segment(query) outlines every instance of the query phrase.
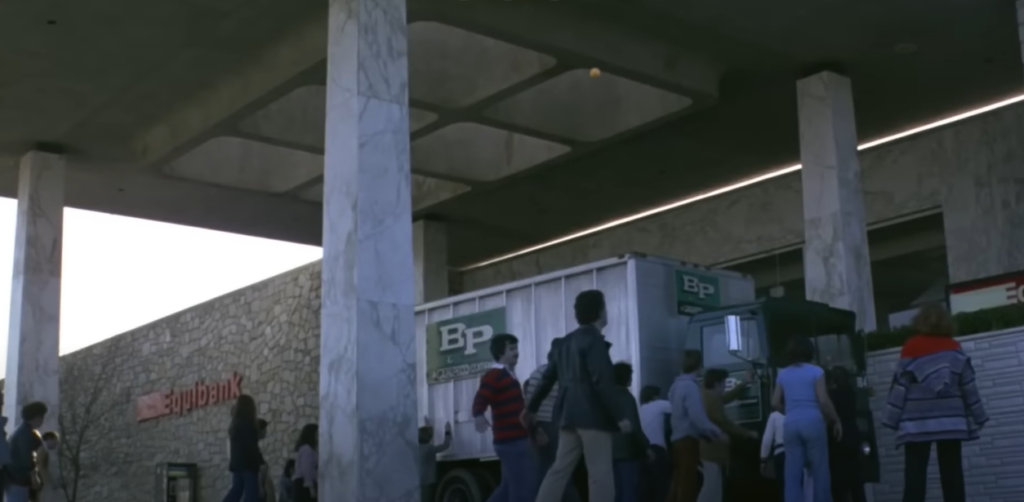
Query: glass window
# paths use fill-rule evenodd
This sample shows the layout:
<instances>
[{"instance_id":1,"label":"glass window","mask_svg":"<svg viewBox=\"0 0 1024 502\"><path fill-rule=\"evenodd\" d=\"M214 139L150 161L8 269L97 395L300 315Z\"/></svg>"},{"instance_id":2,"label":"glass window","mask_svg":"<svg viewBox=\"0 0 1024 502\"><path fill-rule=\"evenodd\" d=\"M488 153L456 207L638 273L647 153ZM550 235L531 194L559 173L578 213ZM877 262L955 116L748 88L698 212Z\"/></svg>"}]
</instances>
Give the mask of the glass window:
<instances>
[{"instance_id":1,"label":"glass window","mask_svg":"<svg viewBox=\"0 0 1024 502\"><path fill-rule=\"evenodd\" d=\"M831 334L817 336L813 339L816 349L815 364L825 369L827 369L837 366L842 366L848 369L855 375L858 371L857 367L853 354L849 335L841 335Z\"/></svg>"},{"instance_id":2,"label":"glass window","mask_svg":"<svg viewBox=\"0 0 1024 502\"><path fill-rule=\"evenodd\" d=\"M705 367L711 367L724 366L744 362L728 352L728 342L724 323L702 327L702 344L703 362ZM763 357L760 346L760 339L757 322L752 319L742 321L745 347L744 351L755 359L759 359Z\"/></svg>"}]
</instances>

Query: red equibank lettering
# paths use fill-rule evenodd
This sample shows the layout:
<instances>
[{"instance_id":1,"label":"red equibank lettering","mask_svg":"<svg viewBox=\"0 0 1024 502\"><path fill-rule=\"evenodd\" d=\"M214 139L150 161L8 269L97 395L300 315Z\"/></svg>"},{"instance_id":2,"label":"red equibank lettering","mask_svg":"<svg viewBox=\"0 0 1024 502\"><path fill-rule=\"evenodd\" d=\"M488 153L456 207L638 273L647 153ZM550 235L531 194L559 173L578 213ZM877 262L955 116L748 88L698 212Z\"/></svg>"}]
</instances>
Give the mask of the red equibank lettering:
<instances>
[{"instance_id":1,"label":"red equibank lettering","mask_svg":"<svg viewBox=\"0 0 1024 502\"><path fill-rule=\"evenodd\" d=\"M183 415L193 410L227 401L233 401L241 395L242 375L235 373L228 379L208 384L201 380L196 382L191 386L178 391L154 392L137 398L135 403L136 419L140 422L171 415Z\"/></svg>"}]
</instances>

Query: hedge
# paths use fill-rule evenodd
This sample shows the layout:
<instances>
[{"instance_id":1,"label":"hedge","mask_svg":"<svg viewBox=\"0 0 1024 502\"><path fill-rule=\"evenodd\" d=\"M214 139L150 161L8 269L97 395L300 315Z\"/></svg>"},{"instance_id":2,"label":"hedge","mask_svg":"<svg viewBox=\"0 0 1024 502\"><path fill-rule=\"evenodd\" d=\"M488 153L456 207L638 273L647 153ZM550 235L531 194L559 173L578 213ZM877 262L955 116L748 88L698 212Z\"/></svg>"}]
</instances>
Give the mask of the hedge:
<instances>
[{"instance_id":1,"label":"hedge","mask_svg":"<svg viewBox=\"0 0 1024 502\"><path fill-rule=\"evenodd\" d=\"M956 336L960 337L1024 326L1024 304L1014 304L1004 306L958 314L954 316L956 327ZM892 331L876 331L865 334L865 339L868 351L875 351L902 346L909 337L917 334L910 326L904 326Z\"/></svg>"}]
</instances>

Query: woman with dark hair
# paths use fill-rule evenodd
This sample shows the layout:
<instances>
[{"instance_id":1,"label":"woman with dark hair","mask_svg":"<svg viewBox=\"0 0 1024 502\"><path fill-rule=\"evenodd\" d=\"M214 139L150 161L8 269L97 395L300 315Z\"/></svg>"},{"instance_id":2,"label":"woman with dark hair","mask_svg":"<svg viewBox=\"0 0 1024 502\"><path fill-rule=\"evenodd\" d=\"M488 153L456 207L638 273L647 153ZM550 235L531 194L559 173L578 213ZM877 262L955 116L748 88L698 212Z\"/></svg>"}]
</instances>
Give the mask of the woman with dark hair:
<instances>
[{"instance_id":1,"label":"woman with dark hair","mask_svg":"<svg viewBox=\"0 0 1024 502\"><path fill-rule=\"evenodd\" d=\"M259 447L259 432L256 403L251 396L243 394L237 398L229 429L230 453L229 469L232 474L232 486L222 502L258 502L260 497L259 475L261 467L265 462Z\"/></svg>"},{"instance_id":2,"label":"woman with dark hair","mask_svg":"<svg viewBox=\"0 0 1024 502\"><path fill-rule=\"evenodd\" d=\"M833 498L834 502L866 502L863 479L861 473L861 437L857 421L857 405L853 377L847 368L840 366L834 366L828 372L829 394L843 428L843 434L840 440L833 440L829 446L829 460Z\"/></svg>"},{"instance_id":3,"label":"woman with dark hair","mask_svg":"<svg viewBox=\"0 0 1024 502\"><path fill-rule=\"evenodd\" d=\"M803 337L797 337L791 340L788 352L791 364L779 370L772 401L773 407L786 415L783 427L783 445L786 453L783 480L786 502L802 502L804 498L803 478L806 465L813 481L813 502L832 502L829 467L828 436L825 418L832 423L837 441L842 438L842 426L828 394L823 369L811 363L814 359L815 349L810 339Z\"/></svg>"},{"instance_id":4,"label":"woman with dark hair","mask_svg":"<svg viewBox=\"0 0 1024 502\"><path fill-rule=\"evenodd\" d=\"M309 502L317 499L318 459L318 424L306 424L302 429L295 448L296 452L296 468L292 477L295 502Z\"/></svg>"},{"instance_id":5,"label":"woman with dark hair","mask_svg":"<svg viewBox=\"0 0 1024 502\"><path fill-rule=\"evenodd\" d=\"M975 380L975 373L970 359L954 339L953 321L941 305L931 304L922 308L911 324L919 334L909 339L903 346L888 399L883 425L896 431L896 445L905 447L904 502L925 502L927 471L932 443L936 446L944 502L964 502L966 498L961 453L962 442L978 439L980 431L988 420Z\"/></svg>"},{"instance_id":6,"label":"woman with dark hair","mask_svg":"<svg viewBox=\"0 0 1024 502\"><path fill-rule=\"evenodd\" d=\"M642 388L640 394L640 404L639 412L641 427L650 444L650 449L654 454L654 461L646 468L641 471L640 492L640 500L662 502L667 498L671 475L671 465L667 448L669 441L669 425L672 410L670 402L661 397L660 387L648 385Z\"/></svg>"}]
</instances>

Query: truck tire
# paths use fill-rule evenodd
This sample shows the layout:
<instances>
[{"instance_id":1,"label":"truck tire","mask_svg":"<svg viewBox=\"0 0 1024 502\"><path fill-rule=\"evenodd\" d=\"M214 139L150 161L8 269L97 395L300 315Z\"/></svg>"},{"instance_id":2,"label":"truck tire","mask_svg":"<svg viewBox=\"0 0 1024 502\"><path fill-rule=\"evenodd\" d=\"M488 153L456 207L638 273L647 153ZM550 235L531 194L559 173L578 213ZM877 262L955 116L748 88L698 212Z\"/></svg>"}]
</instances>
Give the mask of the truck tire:
<instances>
[{"instance_id":1,"label":"truck tire","mask_svg":"<svg viewBox=\"0 0 1024 502\"><path fill-rule=\"evenodd\" d=\"M451 471L446 474L438 485L435 502L485 502L485 497L489 495L481 485L481 480L467 469L459 468Z\"/></svg>"},{"instance_id":2,"label":"truck tire","mask_svg":"<svg viewBox=\"0 0 1024 502\"><path fill-rule=\"evenodd\" d=\"M486 470L478 469L474 471L476 477L482 493L485 498L490 496L497 488L498 484L495 477L491 473Z\"/></svg>"}]
</instances>

